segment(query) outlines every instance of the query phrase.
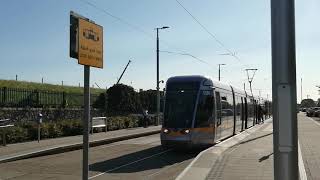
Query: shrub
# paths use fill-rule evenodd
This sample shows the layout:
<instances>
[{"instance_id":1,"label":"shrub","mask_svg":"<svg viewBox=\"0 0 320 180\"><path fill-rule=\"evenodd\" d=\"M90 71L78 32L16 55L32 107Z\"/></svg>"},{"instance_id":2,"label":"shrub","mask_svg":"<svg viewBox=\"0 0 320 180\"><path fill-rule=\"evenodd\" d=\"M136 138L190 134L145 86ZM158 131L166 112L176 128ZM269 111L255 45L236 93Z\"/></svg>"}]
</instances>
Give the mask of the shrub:
<instances>
[{"instance_id":1,"label":"shrub","mask_svg":"<svg viewBox=\"0 0 320 180\"><path fill-rule=\"evenodd\" d=\"M14 143L23 142L27 140L28 139L27 134L27 130L21 127L11 127L6 129L6 134L7 140L6 138L7 143ZM1 129L1 143L2 141L2 134L3 129Z\"/></svg>"},{"instance_id":2,"label":"shrub","mask_svg":"<svg viewBox=\"0 0 320 180\"><path fill-rule=\"evenodd\" d=\"M82 134L83 131L82 122L81 120L64 120L60 121L57 122L60 122L60 126L62 131L62 136L69 136L78 135Z\"/></svg>"},{"instance_id":3,"label":"shrub","mask_svg":"<svg viewBox=\"0 0 320 180\"><path fill-rule=\"evenodd\" d=\"M138 125L139 119L137 117L133 116L114 116L112 117L108 117L107 121L108 123L108 130L113 130L129 128L138 127Z\"/></svg>"},{"instance_id":4,"label":"shrub","mask_svg":"<svg viewBox=\"0 0 320 180\"><path fill-rule=\"evenodd\" d=\"M82 120L60 120L53 122L45 122L41 124L41 139L62 137L65 136L70 136L81 135L83 132ZM15 143L28 141L37 140L38 136L38 124L35 122L19 122L21 123L16 123L14 127L6 128L7 139L7 143ZM127 116L115 116L107 118L108 126L108 130L115 130L129 128L138 127L141 120L142 116L132 115ZM95 128L94 132L100 132L104 130L103 128ZM0 142L2 142L2 136L0 136ZM2 134L3 129L0 129L0 133Z\"/></svg>"},{"instance_id":5,"label":"shrub","mask_svg":"<svg viewBox=\"0 0 320 180\"><path fill-rule=\"evenodd\" d=\"M47 127L48 129L48 138L52 138L61 137L63 134L61 125L54 123L48 123Z\"/></svg>"}]
</instances>

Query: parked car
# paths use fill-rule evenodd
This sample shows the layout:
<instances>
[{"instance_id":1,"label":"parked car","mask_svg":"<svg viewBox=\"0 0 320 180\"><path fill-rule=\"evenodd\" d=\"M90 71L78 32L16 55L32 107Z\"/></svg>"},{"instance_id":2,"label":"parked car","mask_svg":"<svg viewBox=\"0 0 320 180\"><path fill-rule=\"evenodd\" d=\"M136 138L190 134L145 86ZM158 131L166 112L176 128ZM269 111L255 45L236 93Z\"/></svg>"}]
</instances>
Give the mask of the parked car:
<instances>
[{"instance_id":1,"label":"parked car","mask_svg":"<svg viewBox=\"0 0 320 180\"><path fill-rule=\"evenodd\" d=\"M308 109L307 109L306 113L307 111L306 115L310 117L316 116L315 115L315 111L320 110L320 107L312 107Z\"/></svg>"},{"instance_id":2,"label":"parked car","mask_svg":"<svg viewBox=\"0 0 320 180\"><path fill-rule=\"evenodd\" d=\"M320 109L316 110L314 112L314 117L320 117Z\"/></svg>"}]
</instances>

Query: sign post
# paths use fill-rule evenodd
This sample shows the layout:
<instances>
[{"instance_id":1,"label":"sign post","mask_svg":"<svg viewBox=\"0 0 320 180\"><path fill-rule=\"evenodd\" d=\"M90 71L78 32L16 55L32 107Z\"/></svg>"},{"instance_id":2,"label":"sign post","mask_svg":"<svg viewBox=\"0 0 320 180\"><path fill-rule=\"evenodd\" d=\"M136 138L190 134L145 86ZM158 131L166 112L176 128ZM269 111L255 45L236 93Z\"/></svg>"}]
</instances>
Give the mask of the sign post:
<instances>
[{"instance_id":1,"label":"sign post","mask_svg":"<svg viewBox=\"0 0 320 180\"><path fill-rule=\"evenodd\" d=\"M84 105L83 128L83 147L82 180L88 180L89 176L89 132L90 110L90 66L99 68L103 68L103 26L98 25L86 18L71 11L70 16L70 57L78 59L78 64L84 65Z\"/></svg>"},{"instance_id":2,"label":"sign post","mask_svg":"<svg viewBox=\"0 0 320 180\"><path fill-rule=\"evenodd\" d=\"M89 150L89 130L90 110L90 66L86 65L84 65L84 113L83 132L83 180L88 180L89 164L89 156L88 158Z\"/></svg>"}]
</instances>

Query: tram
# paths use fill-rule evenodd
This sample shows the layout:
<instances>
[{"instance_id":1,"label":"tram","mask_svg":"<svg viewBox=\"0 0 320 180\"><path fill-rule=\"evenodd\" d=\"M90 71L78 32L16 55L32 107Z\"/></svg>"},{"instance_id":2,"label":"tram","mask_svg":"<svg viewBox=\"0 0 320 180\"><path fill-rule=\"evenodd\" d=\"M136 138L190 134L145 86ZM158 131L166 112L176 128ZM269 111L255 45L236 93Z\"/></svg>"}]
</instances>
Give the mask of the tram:
<instances>
[{"instance_id":1,"label":"tram","mask_svg":"<svg viewBox=\"0 0 320 180\"><path fill-rule=\"evenodd\" d=\"M214 82L209 78L202 76L176 76L168 79L166 85L163 123L160 136L162 146L167 147L195 147L212 145L220 141L236 134L255 125L258 117L257 115L258 99L252 96L246 91L237 89L230 85L226 85L219 82Z\"/></svg>"}]
</instances>

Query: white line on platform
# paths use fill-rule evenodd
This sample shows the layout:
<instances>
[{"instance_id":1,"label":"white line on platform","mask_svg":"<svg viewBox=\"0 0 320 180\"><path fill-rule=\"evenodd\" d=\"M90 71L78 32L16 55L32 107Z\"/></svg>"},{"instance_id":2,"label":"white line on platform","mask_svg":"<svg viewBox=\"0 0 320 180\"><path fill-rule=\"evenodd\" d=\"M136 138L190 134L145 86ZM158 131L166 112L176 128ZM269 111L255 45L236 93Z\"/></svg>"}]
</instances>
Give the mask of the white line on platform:
<instances>
[{"instance_id":1,"label":"white line on platform","mask_svg":"<svg viewBox=\"0 0 320 180\"><path fill-rule=\"evenodd\" d=\"M307 180L307 177L304 164L301 151L299 140L298 141L298 162L299 172L300 180Z\"/></svg>"},{"instance_id":2,"label":"white line on platform","mask_svg":"<svg viewBox=\"0 0 320 180\"><path fill-rule=\"evenodd\" d=\"M102 173L100 173L91 177L88 178L91 179L92 179L100 176L112 171L114 171L123 167L130 166L128 165L134 164L147 159L163 154L172 150L173 149L169 149L164 151L163 151L159 153L149 156L146 157L132 162L122 165L106 171Z\"/></svg>"},{"instance_id":3,"label":"white line on platform","mask_svg":"<svg viewBox=\"0 0 320 180\"><path fill-rule=\"evenodd\" d=\"M320 123L309 117L306 117L309 119L313 122L319 126L320 126Z\"/></svg>"}]
</instances>

